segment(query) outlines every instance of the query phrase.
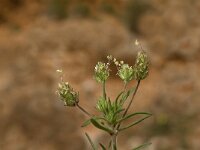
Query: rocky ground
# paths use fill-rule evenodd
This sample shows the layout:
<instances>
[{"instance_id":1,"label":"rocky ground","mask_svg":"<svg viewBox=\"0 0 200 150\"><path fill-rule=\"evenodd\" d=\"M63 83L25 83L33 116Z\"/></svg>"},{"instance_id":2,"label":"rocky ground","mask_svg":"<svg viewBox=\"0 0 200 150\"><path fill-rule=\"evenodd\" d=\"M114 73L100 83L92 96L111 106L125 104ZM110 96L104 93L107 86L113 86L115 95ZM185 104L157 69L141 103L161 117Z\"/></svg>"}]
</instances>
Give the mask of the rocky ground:
<instances>
[{"instance_id":1,"label":"rocky ground","mask_svg":"<svg viewBox=\"0 0 200 150\"><path fill-rule=\"evenodd\" d=\"M148 78L143 81L135 99L134 103L133 111L149 111L154 114L152 118L133 129L121 135L119 142L122 149L128 149L147 141L154 143L148 148L151 150L199 150L200 146L199 142L200 134L199 122L200 92L199 68L200 60L200 23L198 19L200 12L200 4L198 0L189 1L185 0L171 0L167 1L161 0L151 0L151 7L153 8L141 16L138 22L138 33L131 33L121 21L114 16L106 15L99 15L98 18L89 18L85 19L75 18L71 18L61 21L55 21L46 16L37 16L38 11L32 16L34 21L23 19L16 22L11 19L17 27L10 23L8 19L1 22L0 29L0 134L0 149L5 150L20 150L24 149L29 150L35 149L40 150L60 150L65 149L72 150L89 149L83 133L87 131L94 139L103 141L107 136L91 127L82 130L80 126L86 117L79 112L65 107L58 99L55 93L59 80L59 76L55 71L62 68L65 73L65 79L72 84L72 86L80 92L80 104L90 111L95 113L94 105L100 93L100 86L92 79L94 66L98 60L104 60L107 54L111 54L120 59L124 59L126 62L133 63L138 49L134 44L135 38L139 39L149 55L151 60L150 73ZM114 97L119 92L122 87L122 83L114 76L108 81L109 96ZM35 4L34 10L40 10L43 8ZM5 14L3 18L12 18L14 14L7 16Z\"/></svg>"}]
</instances>

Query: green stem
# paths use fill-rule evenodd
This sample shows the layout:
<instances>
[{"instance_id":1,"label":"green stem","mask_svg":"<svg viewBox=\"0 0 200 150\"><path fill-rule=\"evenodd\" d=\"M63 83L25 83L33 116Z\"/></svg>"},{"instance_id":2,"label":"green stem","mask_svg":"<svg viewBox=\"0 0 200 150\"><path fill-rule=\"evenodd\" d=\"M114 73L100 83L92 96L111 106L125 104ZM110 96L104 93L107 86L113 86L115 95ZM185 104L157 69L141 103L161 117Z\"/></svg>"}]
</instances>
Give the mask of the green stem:
<instances>
[{"instance_id":1,"label":"green stem","mask_svg":"<svg viewBox=\"0 0 200 150\"><path fill-rule=\"evenodd\" d=\"M112 138L112 150L117 150L117 134L113 134L111 138Z\"/></svg>"},{"instance_id":2,"label":"green stem","mask_svg":"<svg viewBox=\"0 0 200 150\"><path fill-rule=\"evenodd\" d=\"M102 89L103 87L103 98L106 99L106 89L105 80L103 83Z\"/></svg>"},{"instance_id":3,"label":"green stem","mask_svg":"<svg viewBox=\"0 0 200 150\"><path fill-rule=\"evenodd\" d=\"M127 87L127 82L125 82L124 85L123 91L125 92Z\"/></svg>"},{"instance_id":4,"label":"green stem","mask_svg":"<svg viewBox=\"0 0 200 150\"><path fill-rule=\"evenodd\" d=\"M85 114L90 117L94 116L92 115L83 108L77 103L76 106Z\"/></svg>"},{"instance_id":5,"label":"green stem","mask_svg":"<svg viewBox=\"0 0 200 150\"><path fill-rule=\"evenodd\" d=\"M136 94L140 84L140 82L142 80L138 80L137 83L136 88L134 92L128 105L127 108L126 108L122 118L125 117L131 105ZM116 129L118 130L120 128L121 122L118 124Z\"/></svg>"},{"instance_id":6,"label":"green stem","mask_svg":"<svg viewBox=\"0 0 200 150\"><path fill-rule=\"evenodd\" d=\"M138 80L137 83L136 88L134 92L128 105L123 115L123 117L126 115L131 105L136 94L139 87L140 83L141 80Z\"/></svg>"}]
</instances>

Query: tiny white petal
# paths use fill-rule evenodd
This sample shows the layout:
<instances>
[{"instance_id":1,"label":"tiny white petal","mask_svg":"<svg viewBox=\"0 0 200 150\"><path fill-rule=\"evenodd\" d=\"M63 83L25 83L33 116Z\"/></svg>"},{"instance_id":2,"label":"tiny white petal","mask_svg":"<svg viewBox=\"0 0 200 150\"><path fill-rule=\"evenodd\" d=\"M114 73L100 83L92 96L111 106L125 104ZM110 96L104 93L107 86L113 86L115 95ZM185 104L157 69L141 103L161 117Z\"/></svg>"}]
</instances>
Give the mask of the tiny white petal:
<instances>
[{"instance_id":1,"label":"tiny white petal","mask_svg":"<svg viewBox=\"0 0 200 150\"><path fill-rule=\"evenodd\" d=\"M56 72L61 73L64 71L57 69Z\"/></svg>"},{"instance_id":2,"label":"tiny white petal","mask_svg":"<svg viewBox=\"0 0 200 150\"><path fill-rule=\"evenodd\" d=\"M137 39L136 38L135 45L138 46L139 44L139 43Z\"/></svg>"}]
</instances>

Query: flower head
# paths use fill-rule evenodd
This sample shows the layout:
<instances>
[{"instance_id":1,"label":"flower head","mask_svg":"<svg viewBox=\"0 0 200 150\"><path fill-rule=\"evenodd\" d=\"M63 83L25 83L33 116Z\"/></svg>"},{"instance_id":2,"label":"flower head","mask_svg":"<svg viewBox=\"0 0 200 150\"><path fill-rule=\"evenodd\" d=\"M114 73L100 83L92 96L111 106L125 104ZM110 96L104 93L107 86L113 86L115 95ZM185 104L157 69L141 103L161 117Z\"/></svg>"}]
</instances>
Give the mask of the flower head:
<instances>
[{"instance_id":1,"label":"flower head","mask_svg":"<svg viewBox=\"0 0 200 150\"><path fill-rule=\"evenodd\" d=\"M67 83L69 82L62 82L58 84L58 88L57 92L60 98L65 104L67 106L72 106L70 107L77 106L75 105L79 102L78 97L78 93L74 91L72 87Z\"/></svg>"},{"instance_id":2,"label":"flower head","mask_svg":"<svg viewBox=\"0 0 200 150\"><path fill-rule=\"evenodd\" d=\"M95 70L95 75L94 76L96 81L100 83L102 83L106 81L108 79L109 75L109 63L107 63L107 64L102 62L98 62L96 66L95 65L95 69L94 72Z\"/></svg>"},{"instance_id":3,"label":"flower head","mask_svg":"<svg viewBox=\"0 0 200 150\"><path fill-rule=\"evenodd\" d=\"M141 52L138 52L135 65L134 69L135 75L135 79L138 80L142 80L146 78L148 76L149 62L147 54L143 51L139 51Z\"/></svg>"},{"instance_id":4,"label":"flower head","mask_svg":"<svg viewBox=\"0 0 200 150\"><path fill-rule=\"evenodd\" d=\"M121 63L121 65L118 70L118 73L117 73L122 80L126 83L132 80L133 79L134 71L133 67L128 65L129 64L125 64Z\"/></svg>"}]
</instances>

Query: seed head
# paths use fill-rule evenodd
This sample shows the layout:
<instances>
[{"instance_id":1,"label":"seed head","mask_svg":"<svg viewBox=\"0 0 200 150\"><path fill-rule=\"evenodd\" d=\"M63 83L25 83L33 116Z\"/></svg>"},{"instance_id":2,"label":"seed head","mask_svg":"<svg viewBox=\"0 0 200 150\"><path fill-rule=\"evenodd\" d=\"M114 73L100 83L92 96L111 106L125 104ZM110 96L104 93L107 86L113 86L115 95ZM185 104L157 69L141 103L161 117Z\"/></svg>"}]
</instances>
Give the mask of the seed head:
<instances>
[{"instance_id":1,"label":"seed head","mask_svg":"<svg viewBox=\"0 0 200 150\"><path fill-rule=\"evenodd\" d=\"M147 54L143 51L139 51L141 52L138 52L135 65L134 70L135 77L133 77L137 80L142 80L146 78L148 76L149 62Z\"/></svg>"},{"instance_id":2,"label":"seed head","mask_svg":"<svg viewBox=\"0 0 200 150\"><path fill-rule=\"evenodd\" d=\"M95 74L94 76L96 81L100 83L102 83L106 81L108 79L109 75L109 70L110 72L109 67L109 63L107 63L107 64L102 62L98 62L97 65L96 65L94 70Z\"/></svg>"},{"instance_id":3,"label":"seed head","mask_svg":"<svg viewBox=\"0 0 200 150\"><path fill-rule=\"evenodd\" d=\"M132 80L134 75L134 71L132 66L130 66L127 64L121 64L121 65L118 70L117 75L119 75L120 78L126 83Z\"/></svg>"},{"instance_id":4,"label":"seed head","mask_svg":"<svg viewBox=\"0 0 200 150\"><path fill-rule=\"evenodd\" d=\"M78 97L78 93L74 91L72 87L67 83L69 82L62 82L58 84L58 88L57 92L60 98L64 103L67 107L68 106L72 107L76 106L76 105L79 101Z\"/></svg>"}]
</instances>

